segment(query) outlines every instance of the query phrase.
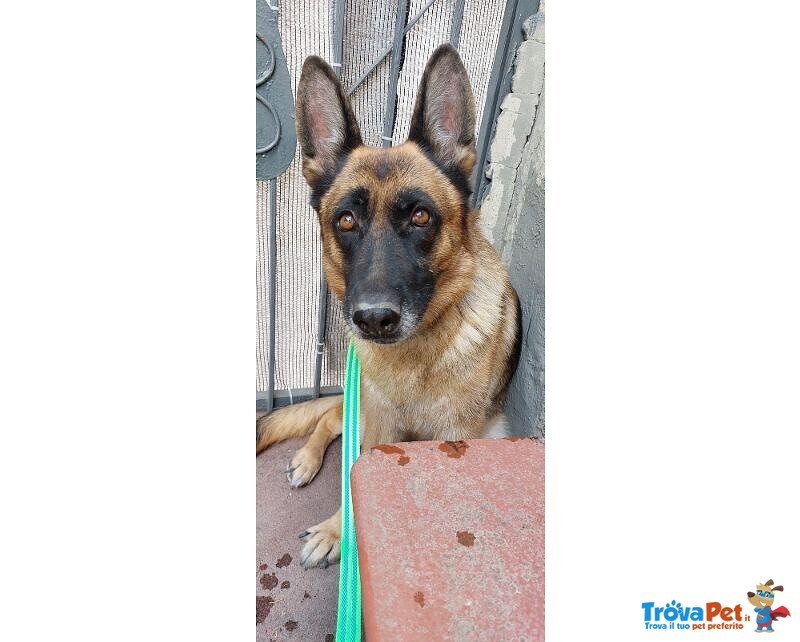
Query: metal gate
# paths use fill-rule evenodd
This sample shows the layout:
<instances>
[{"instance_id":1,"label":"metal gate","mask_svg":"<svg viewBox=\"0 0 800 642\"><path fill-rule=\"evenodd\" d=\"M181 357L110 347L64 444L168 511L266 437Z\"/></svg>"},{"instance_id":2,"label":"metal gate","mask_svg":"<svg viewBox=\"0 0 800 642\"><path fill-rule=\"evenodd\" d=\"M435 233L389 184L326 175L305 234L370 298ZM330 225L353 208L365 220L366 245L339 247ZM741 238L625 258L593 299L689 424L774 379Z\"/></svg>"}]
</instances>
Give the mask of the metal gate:
<instances>
[{"instance_id":1,"label":"metal gate","mask_svg":"<svg viewBox=\"0 0 800 642\"><path fill-rule=\"evenodd\" d=\"M257 210L257 409L264 410L325 395L340 393L346 338L339 302L329 295L321 263L316 217L308 205L308 193L300 171L300 154L296 151L291 91L295 89L303 58L313 53L324 56L335 69L352 101L365 143L387 147L405 139L417 86L426 60L435 47L447 40L460 50L475 92L478 129L474 200L479 204L485 192L487 154L502 96L508 91L513 56L522 36L521 24L537 11L539 0L398 0L394 2L349 3L345 1L287 0L257 0Z\"/></svg>"}]
</instances>

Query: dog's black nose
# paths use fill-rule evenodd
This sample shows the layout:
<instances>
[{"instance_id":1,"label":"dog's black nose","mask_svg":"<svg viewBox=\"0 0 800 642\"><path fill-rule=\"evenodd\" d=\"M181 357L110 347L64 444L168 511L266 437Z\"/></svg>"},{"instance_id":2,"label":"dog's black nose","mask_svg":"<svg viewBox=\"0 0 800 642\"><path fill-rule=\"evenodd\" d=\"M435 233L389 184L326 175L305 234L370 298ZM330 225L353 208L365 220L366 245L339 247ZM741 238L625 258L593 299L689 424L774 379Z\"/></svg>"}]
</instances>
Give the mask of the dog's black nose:
<instances>
[{"instance_id":1,"label":"dog's black nose","mask_svg":"<svg viewBox=\"0 0 800 642\"><path fill-rule=\"evenodd\" d=\"M399 313L394 310L383 307L376 307L356 310L353 315L353 321L365 334L373 336L383 336L391 334L397 329L401 318Z\"/></svg>"}]
</instances>

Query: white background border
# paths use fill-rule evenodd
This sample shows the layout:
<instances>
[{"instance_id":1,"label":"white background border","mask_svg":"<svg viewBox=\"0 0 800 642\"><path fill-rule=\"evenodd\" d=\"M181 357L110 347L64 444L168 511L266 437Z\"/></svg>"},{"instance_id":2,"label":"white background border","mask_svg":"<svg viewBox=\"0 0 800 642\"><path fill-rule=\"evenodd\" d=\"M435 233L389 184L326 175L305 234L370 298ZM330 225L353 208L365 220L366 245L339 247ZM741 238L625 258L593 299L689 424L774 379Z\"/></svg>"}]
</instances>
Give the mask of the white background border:
<instances>
[{"instance_id":1,"label":"white background border","mask_svg":"<svg viewBox=\"0 0 800 642\"><path fill-rule=\"evenodd\" d=\"M641 602L679 600L685 605L715 600L748 607L745 593L770 577L787 588L776 600L797 614L775 625L778 637L796 637L800 604L797 431L800 424L800 251L798 155L800 132L798 9L780 2L653 3L617 1L548 3L547 244L547 640L645 640L679 632L644 631ZM744 632L700 631L684 635L719 640L746 639L754 634L749 625Z\"/></svg>"},{"instance_id":2,"label":"white background border","mask_svg":"<svg viewBox=\"0 0 800 642\"><path fill-rule=\"evenodd\" d=\"M254 467L252 454L254 205L252 154L252 5L188 2L119 4L76 2L15 5L0 25L0 57L4 62L0 266L2 282L2 527L2 639L237 640L253 636ZM796 514L798 480L798 236L798 59L799 11L787 2L582 2L548 3L547 246L547 640L653 639L642 627L640 602L736 600L769 575L786 586L785 604L798 614L777 625L779 639L792 639L800 612ZM745 632L692 634L745 640Z\"/></svg>"}]
</instances>

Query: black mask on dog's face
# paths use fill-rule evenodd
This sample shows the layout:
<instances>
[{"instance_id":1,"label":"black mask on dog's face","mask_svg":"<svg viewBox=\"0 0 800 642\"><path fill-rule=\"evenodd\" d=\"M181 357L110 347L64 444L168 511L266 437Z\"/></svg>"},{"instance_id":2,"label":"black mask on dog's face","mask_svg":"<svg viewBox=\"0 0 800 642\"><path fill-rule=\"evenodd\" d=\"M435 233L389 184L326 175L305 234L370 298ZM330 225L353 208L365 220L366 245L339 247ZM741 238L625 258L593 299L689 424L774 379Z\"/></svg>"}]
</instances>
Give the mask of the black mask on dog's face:
<instances>
[{"instance_id":1,"label":"black mask on dog's face","mask_svg":"<svg viewBox=\"0 0 800 642\"><path fill-rule=\"evenodd\" d=\"M380 343L392 343L407 338L424 325L440 285L448 275L449 263L465 240L471 174L475 161L475 124L474 103L467 73L456 51L447 44L436 49L423 74L406 144L391 148L375 148L363 146L358 125L334 71L318 57L309 57L304 64L297 95L297 129L303 155L303 173L312 190L311 202L319 216L323 245L323 262L331 289L343 300L347 319L356 336Z\"/></svg>"}]
</instances>

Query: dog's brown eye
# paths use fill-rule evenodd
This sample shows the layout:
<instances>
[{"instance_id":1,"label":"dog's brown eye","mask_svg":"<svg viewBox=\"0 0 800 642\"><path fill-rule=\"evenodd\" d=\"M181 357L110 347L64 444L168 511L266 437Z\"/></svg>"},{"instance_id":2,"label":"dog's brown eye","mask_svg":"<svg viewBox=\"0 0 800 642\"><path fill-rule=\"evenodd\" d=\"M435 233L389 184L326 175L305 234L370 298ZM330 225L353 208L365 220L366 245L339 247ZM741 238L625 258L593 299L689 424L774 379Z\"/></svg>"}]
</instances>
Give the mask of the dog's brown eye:
<instances>
[{"instance_id":1,"label":"dog's brown eye","mask_svg":"<svg viewBox=\"0 0 800 642\"><path fill-rule=\"evenodd\" d=\"M345 211L340 214L338 221L338 225L340 230L345 231L350 231L354 228L356 220L354 214L349 211Z\"/></svg>"},{"instance_id":2,"label":"dog's brown eye","mask_svg":"<svg viewBox=\"0 0 800 642\"><path fill-rule=\"evenodd\" d=\"M423 209L417 209L412 215L411 222L415 225L421 227L425 226L429 223L430 219L430 213Z\"/></svg>"}]
</instances>

